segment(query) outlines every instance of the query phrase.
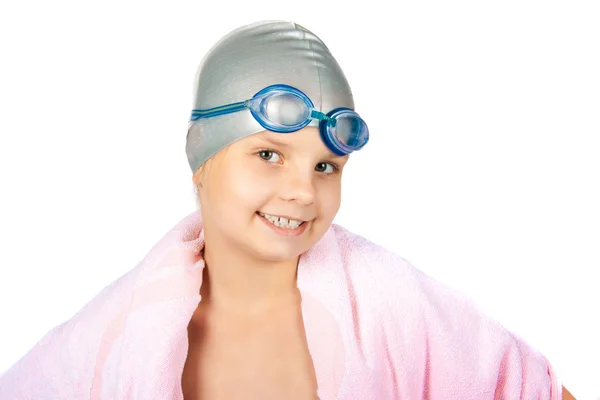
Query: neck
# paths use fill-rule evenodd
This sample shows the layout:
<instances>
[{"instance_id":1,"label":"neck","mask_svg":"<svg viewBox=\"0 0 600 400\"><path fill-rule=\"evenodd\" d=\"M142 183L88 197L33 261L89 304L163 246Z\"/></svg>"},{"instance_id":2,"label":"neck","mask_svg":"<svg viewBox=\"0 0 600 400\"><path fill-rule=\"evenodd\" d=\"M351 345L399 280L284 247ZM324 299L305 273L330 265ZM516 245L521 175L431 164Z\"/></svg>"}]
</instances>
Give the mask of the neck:
<instances>
[{"instance_id":1,"label":"neck","mask_svg":"<svg viewBox=\"0 0 600 400\"><path fill-rule=\"evenodd\" d=\"M201 291L203 303L208 306L228 312L247 314L258 314L266 312L276 306L283 305L295 300L298 294L296 280L298 257L291 260L281 261L270 261L260 260L236 246L232 246L205 234L205 242L204 253L205 267Z\"/></svg>"}]
</instances>

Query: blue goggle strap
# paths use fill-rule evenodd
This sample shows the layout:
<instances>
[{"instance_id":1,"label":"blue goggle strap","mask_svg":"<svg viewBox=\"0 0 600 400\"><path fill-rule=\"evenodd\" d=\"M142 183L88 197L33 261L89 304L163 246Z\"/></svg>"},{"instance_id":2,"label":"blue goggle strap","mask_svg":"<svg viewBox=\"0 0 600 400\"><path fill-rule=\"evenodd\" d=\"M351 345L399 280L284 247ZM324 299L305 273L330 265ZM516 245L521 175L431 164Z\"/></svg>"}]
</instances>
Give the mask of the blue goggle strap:
<instances>
[{"instance_id":1,"label":"blue goggle strap","mask_svg":"<svg viewBox=\"0 0 600 400\"><path fill-rule=\"evenodd\" d=\"M311 110L310 118L319 120L320 121L331 121L329 122L332 127L336 126L335 125L335 119L333 119L326 114L315 109Z\"/></svg>"},{"instance_id":2,"label":"blue goggle strap","mask_svg":"<svg viewBox=\"0 0 600 400\"><path fill-rule=\"evenodd\" d=\"M247 108L247 101L243 101L226 105L203 110L196 109L192 110L190 121L195 121L202 118L208 118L231 113L237 112Z\"/></svg>"}]
</instances>

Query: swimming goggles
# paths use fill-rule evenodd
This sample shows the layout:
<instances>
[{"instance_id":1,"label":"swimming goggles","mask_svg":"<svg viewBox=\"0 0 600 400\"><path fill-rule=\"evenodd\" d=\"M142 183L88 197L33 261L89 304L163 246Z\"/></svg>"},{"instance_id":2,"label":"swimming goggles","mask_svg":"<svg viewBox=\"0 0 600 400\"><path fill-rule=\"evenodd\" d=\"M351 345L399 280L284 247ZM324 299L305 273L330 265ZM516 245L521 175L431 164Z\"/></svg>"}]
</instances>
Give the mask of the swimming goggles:
<instances>
[{"instance_id":1,"label":"swimming goggles","mask_svg":"<svg viewBox=\"0 0 600 400\"><path fill-rule=\"evenodd\" d=\"M249 109L252 114L259 124L268 130L280 133L290 133L301 129L309 124L314 119L319 120L319 126L322 139L329 149L335 154L342 156L362 148L369 141L369 133L366 123L351 109L344 107L337 108L325 114L315 109L311 100L301 91L291 86L280 84L265 87L254 95L252 99L203 110L193 109L190 122L203 118L208 118Z\"/></svg>"}]
</instances>

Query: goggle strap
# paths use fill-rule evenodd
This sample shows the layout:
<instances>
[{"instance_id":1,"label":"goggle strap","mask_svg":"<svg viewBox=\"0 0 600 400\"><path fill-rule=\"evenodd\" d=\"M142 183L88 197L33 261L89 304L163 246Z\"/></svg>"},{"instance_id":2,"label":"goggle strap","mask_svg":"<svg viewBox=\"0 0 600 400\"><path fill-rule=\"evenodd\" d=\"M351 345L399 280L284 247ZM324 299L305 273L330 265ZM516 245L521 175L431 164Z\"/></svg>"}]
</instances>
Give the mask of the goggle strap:
<instances>
[{"instance_id":1,"label":"goggle strap","mask_svg":"<svg viewBox=\"0 0 600 400\"><path fill-rule=\"evenodd\" d=\"M330 119L329 118L326 114L319 111L313 109L312 111L311 109L311 113L310 117L321 121L326 120Z\"/></svg>"},{"instance_id":2,"label":"goggle strap","mask_svg":"<svg viewBox=\"0 0 600 400\"><path fill-rule=\"evenodd\" d=\"M246 101L225 105L204 110L196 109L192 110L191 121L195 121L202 118L208 118L221 115L237 112L242 110L246 108Z\"/></svg>"}]
</instances>

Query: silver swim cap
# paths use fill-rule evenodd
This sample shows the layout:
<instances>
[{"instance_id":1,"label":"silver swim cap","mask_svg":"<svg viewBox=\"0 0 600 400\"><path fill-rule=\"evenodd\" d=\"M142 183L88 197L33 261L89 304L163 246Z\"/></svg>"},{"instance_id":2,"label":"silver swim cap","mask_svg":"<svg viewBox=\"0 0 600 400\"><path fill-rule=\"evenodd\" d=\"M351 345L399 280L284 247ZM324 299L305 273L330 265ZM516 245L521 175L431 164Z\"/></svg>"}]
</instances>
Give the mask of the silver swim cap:
<instances>
[{"instance_id":1,"label":"silver swim cap","mask_svg":"<svg viewBox=\"0 0 600 400\"><path fill-rule=\"evenodd\" d=\"M204 57L196 73L192 109L208 109L250 99L259 91L271 85L283 84L295 87L308 96L317 110L326 113L336 108L343 107L355 109L350 87L339 65L323 42L315 35L303 27L292 22L278 21L263 21L237 28L217 42ZM265 130L252 115L248 109L242 111L194 121L189 124L186 143L186 152L191 170L195 172L202 164L219 151L237 140ZM314 120L309 125L318 126L320 121Z\"/></svg>"}]
</instances>

